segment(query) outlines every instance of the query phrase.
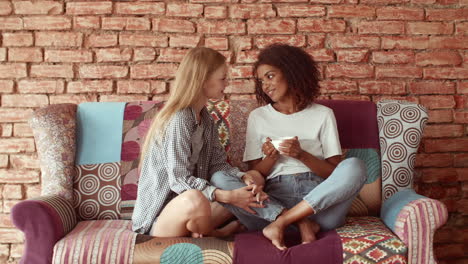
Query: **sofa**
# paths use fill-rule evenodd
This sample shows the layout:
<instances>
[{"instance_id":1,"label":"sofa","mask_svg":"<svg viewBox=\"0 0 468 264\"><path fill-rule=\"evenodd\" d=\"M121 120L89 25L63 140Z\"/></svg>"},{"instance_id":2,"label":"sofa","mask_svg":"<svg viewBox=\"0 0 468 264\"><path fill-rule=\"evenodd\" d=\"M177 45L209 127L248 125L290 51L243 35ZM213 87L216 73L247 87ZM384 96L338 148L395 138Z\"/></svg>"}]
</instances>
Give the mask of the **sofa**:
<instances>
[{"instance_id":1,"label":"sofa","mask_svg":"<svg viewBox=\"0 0 468 264\"><path fill-rule=\"evenodd\" d=\"M411 102L391 100L378 102L337 100L321 100L317 102L333 109L336 117L344 157L358 157L367 164L367 181L352 204L345 225L335 230L319 233L317 242L302 245L297 231L288 231L285 237L288 250L279 251L259 232L246 232L222 239L209 237L201 238L158 238L132 232L130 220L137 194L139 154L142 141L153 116L163 107L164 103L155 101L118 103L102 102L51 105L35 111L30 121L40 159L42 192L40 197L23 201L14 206L11 215L14 225L25 233L25 247L20 263L279 263L407 263L422 264L437 263L432 249L434 232L447 221L447 209L442 202L416 194L412 187L416 154L428 116L426 108ZM207 107L218 129L220 142L226 150L230 164L247 170L242 158L248 113L258 105L252 100L222 100L208 102Z\"/></svg>"}]
</instances>

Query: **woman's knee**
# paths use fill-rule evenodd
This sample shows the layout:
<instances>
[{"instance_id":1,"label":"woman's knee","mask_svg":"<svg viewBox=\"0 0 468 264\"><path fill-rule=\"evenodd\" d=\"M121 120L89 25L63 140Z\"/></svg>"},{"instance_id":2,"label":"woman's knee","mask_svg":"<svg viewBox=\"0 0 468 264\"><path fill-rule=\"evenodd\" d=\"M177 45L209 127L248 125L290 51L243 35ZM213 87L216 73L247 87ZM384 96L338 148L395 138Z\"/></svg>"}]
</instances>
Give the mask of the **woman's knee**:
<instances>
[{"instance_id":1,"label":"woman's knee","mask_svg":"<svg viewBox=\"0 0 468 264\"><path fill-rule=\"evenodd\" d=\"M355 157L351 157L344 160L339 164L343 166L341 167L346 170L348 175L350 175L354 176L355 180L360 183L364 183L367 179L367 170L366 165L364 161L360 159Z\"/></svg>"},{"instance_id":2,"label":"woman's knee","mask_svg":"<svg viewBox=\"0 0 468 264\"><path fill-rule=\"evenodd\" d=\"M229 190L232 189L232 184L231 184L234 179L235 178L227 173L228 172L222 171L218 171L213 174L210 180L210 183L214 186L221 189L225 190Z\"/></svg>"}]
</instances>

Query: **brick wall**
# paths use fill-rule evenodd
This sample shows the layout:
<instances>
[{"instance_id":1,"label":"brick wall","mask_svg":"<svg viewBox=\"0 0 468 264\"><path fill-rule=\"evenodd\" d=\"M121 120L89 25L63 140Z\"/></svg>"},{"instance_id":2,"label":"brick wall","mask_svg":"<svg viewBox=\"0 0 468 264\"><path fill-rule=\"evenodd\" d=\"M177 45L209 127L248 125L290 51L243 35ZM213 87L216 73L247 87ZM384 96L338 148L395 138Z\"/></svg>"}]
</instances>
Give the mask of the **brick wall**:
<instances>
[{"instance_id":1,"label":"brick wall","mask_svg":"<svg viewBox=\"0 0 468 264\"><path fill-rule=\"evenodd\" d=\"M36 196L40 193L40 172L31 131L26 122L34 109L51 104L102 101L156 100L165 98L172 78L179 62L188 48L203 45L219 50L231 59L230 85L226 91L231 98L249 98L255 89L249 72L259 50L272 42L284 42L305 48L319 62L322 75L322 97L334 99L379 100L386 98L397 98L421 103L430 109L430 119L417 161L418 171L416 187L420 193L443 201L448 207L450 214L449 222L436 236L436 253L442 263L465 263L468 259L468 140L468 13L468 0L219 0L190 0L128 2L124 1L0 1L0 200L0 262L17 262L23 249L21 232L13 228L9 216L10 208L20 200Z\"/></svg>"}]
</instances>

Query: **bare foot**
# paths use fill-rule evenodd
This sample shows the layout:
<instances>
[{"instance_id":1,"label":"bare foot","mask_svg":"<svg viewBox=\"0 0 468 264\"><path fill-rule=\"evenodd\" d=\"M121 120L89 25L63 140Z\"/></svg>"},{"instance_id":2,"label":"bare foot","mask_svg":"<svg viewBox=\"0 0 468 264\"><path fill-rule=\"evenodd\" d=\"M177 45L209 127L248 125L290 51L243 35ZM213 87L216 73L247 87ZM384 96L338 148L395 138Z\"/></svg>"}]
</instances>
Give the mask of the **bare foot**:
<instances>
[{"instance_id":1,"label":"bare foot","mask_svg":"<svg viewBox=\"0 0 468 264\"><path fill-rule=\"evenodd\" d=\"M237 232L242 226L240 222L238 221L232 221L223 227L215 230L211 233L212 236L217 237L225 237Z\"/></svg>"},{"instance_id":2,"label":"bare foot","mask_svg":"<svg viewBox=\"0 0 468 264\"><path fill-rule=\"evenodd\" d=\"M316 233L320 230L320 226L317 223L306 218L305 218L296 223L298 226L300 231L302 240L302 244L310 243L316 240Z\"/></svg>"},{"instance_id":3,"label":"bare foot","mask_svg":"<svg viewBox=\"0 0 468 264\"><path fill-rule=\"evenodd\" d=\"M284 227L275 221L271 223L266 227L262 231L264 236L271 240L273 245L277 247L278 249L283 250L287 249L285 245L284 246L283 235Z\"/></svg>"}]
</instances>

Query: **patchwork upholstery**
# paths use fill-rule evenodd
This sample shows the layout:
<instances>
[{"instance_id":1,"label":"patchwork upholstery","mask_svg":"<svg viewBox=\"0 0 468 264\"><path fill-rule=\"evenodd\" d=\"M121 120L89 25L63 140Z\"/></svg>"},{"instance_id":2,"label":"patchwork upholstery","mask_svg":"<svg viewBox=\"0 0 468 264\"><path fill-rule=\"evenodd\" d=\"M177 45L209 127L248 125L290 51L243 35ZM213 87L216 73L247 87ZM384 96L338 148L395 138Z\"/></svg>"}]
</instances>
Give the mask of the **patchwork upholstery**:
<instances>
[{"instance_id":1,"label":"patchwork upholstery","mask_svg":"<svg viewBox=\"0 0 468 264\"><path fill-rule=\"evenodd\" d=\"M58 104L39 109L35 111L30 121L39 155L42 181L41 182L41 195L58 195L72 202L73 192L73 183L76 139L75 132L76 125L75 123L77 106L73 104Z\"/></svg>"},{"instance_id":2,"label":"patchwork upholstery","mask_svg":"<svg viewBox=\"0 0 468 264\"><path fill-rule=\"evenodd\" d=\"M422 134L428 119L427 111L423 106L410 102L385 100L387 101L381 101L377 104L378 110L377 114L379 130L381 150L383 191L382 192L382 198L386 200L399 191L408 188L412 188L414 169L417 150L422 137Z\"/></svg>"},{"instance_id":3,"label":"patchwork upholstery","mask_svg":"<svg viewBox=\"0 0 468 264\"><path fill-rule=\"evenodd\" d=\"M65 263L175 263L239 263L246 253L237 250L233 239L156 238L131 232L130 221L121 219L130 219L137 193L139 156L141 143L155 114L162 108L164 102L135 102L124 104L119 117L123 124L118 140L120 160L78 165L74 162L76 142L75 134L76 106L67 104L46 107L37 111L31 123L41 159L43 191L51 195L20 202L12 208L13 223L26 234L26 245L22 260L26 263ZM440 202L420 196L406 193L412 185L399 184L413 179L397 176L388 176L399 169L391 166L407 165L411 173L414 166L414 157L422 132L418 133L412 127L423 129L427 116L421 107L410 103L391 101L380 102L377 114L377 107L371 102L326 100L318 102L334 109L345 157L358 157L367 164L368 180L351 207L351 215L365 216L349 218L346 225L334 231L342 254L330 255L330 259L340 257L338 263L417 263L425 264L434 263L432 244L434 231L448 220L446 207ZM217 127L220 140L227 152L230 163L245 170L247 166L242 162L247 116L258 105L254 100L210 101L207 107ZM393 131L399 128L392 119L403 119L401 137L401 142L408 142L410 147L404 160L399 158L400 149L389 151L389 146L398 140ZM382 185L389 186L395 183L388 181L382 184L382 172L386 181L396 179L401 188L383 195L388 198L381 209ZM311 259L312 250L303 250L306 246L299 245L287 253L301 254ZM377 215L381 210L382 218L371 217L366 215ZM381 161L392 160L393 164L385 165ZM257 233L256 239L266 239ZM273 247L266 240L264 246ZM322 233L318 239L327 239ZM423 121L412 122L416 117ZM418 114L414 107L422 111Z\"/></svg>"}]
</instances>

